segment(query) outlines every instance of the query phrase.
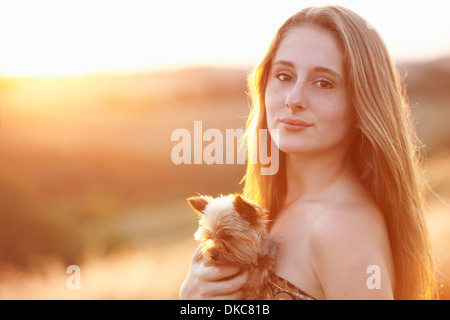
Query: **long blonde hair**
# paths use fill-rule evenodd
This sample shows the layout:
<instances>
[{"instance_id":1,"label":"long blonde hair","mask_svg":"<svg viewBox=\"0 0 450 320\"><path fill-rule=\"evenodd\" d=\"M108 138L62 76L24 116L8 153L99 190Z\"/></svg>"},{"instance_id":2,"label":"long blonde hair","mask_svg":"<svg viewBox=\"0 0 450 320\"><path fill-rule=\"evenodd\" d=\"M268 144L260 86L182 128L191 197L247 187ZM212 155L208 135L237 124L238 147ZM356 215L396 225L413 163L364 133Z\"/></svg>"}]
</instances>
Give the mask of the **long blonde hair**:
<instances>
[{"instance_id":1,"label":"long blonde hair","mask_svg":"<svg viewBox=\"0 0 450 320\"><path fill-rule=\"evenodd\" d=\"M369 191L384 214L387 225L394 262L396 283L394 295L395 299L429 299L437 297L431 250L424 219L423 184L417 140L410 122L409 107L399 74L381 37L365 20L351 10L339 6L308 7L293 15L279 28L262 61L249 77L249 93L252 104L246 128L245 138L248 155L258 154L257 147L259 143L249 143L258 136L259 129L267 129L264 98L268 75L273 58L286 32L295 26L309 24L325 28L334 34L342 50L350 95L355 109L360 129L360 133L351 151L360 176L360 180ZM282 206L286 193L286 184L284 154L280 150L280 164L278 173L274 175L261 175L260 170L262 166L260 162L248 164L245 176L244 195L269 210L273 219Z\"/></svg>"}]
</instances>

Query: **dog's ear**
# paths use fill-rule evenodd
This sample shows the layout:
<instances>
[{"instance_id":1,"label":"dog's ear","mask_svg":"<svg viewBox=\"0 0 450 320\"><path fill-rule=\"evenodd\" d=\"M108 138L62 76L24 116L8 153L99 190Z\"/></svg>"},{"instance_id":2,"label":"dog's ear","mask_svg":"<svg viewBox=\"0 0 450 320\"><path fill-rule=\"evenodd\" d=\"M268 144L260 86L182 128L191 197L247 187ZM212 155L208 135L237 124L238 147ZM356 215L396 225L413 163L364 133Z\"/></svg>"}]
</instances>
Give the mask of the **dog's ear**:
<instances>
[{"instance_id":1,"label":"dog's ear","mask_svg":"<svg viewBox=\"0 0 450 320\"><path fill-rule=\"evenodd\" d=\"M233 198L232 202L234 206L236 211L248 222L252 225L253 225L258 221L259 217L257 210L257 209L254 204L249 201L243 197L239 194L236 194Z\"/></svg>"},{"instance_id":2,"label":"dog's ear","mask_svg":"<svg viewBox=\"0 0 450 320\"><path fill-rule=\"evenodd\" d=\"M198 196L194 197L186 198L192 208L198 213L201 214L203 214L203 212L208 202L207 198L203 196Z\"/></svg>"}]
</instances>

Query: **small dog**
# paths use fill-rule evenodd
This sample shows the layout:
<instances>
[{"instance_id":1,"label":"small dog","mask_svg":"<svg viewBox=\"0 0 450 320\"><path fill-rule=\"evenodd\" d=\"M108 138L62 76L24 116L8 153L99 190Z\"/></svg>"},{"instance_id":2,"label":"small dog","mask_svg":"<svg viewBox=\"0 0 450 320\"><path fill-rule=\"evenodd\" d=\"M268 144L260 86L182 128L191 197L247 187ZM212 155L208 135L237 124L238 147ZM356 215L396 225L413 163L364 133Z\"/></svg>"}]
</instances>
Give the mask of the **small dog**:
<instances>
[{"instance_id":1,"label":"small dog","mask_svg":"<svg viewBox=\"0 0 450 320\"><path fill-rule=\"evenodd\" d=\"M201 242L201 257L206 265L237 264L249 270L248 280L243 289L245 299L254 300L260 297L269 280L269 274L274 268L277 243L269 238L267 227L268 219L265 211L239 194L214 198L207 196L192 197L187 199L190 205L200 215L199 228L195 234L195 239Z\"/></svg>"}]
</instances>

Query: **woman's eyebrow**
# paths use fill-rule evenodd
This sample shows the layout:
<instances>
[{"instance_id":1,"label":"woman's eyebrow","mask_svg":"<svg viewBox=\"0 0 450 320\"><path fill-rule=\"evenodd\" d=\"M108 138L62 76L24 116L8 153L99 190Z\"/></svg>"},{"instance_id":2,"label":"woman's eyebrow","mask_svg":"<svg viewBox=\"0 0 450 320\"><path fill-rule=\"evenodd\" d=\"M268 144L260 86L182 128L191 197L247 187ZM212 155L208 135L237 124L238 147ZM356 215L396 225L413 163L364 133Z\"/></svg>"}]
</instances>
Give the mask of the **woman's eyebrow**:
<instances>
[{"instance_id":1,"label":"woman's eyebrow","mask_svg":"<svg viewBox=\"0 0 450 320\"><path fill-rule=\"evenodd\" d=\"M290 62L292 61L282 60L279 60L275 61L273 65L275 66L278 65L282 65L294 68L295 67L294 63Z\"/></svg>"},{"instance_id":2,"label":"woman's eyebrow","mask_svg":"<svg viewBox=\"0 0 450 320\"><path fill-rule=\"evenodd\" d=\"M318 72L327 73L332 75L342 80L342 76L337 72L330 68L325 67L321 66L316 66L312 68L313 73L314 72ZM275 66L277 65L281 65L293 68L295 68L295 64L293 62L286 60L276 60L273 65Z\"/></svg>"},{"instance_id":3,"label":"woman's eyebrow","mask_svg":"<svg viewBox=\"0 0 450 320\"><path fill-rule=\"evenodd\" d=\"M314 73L315 72L321 72L328 73L340 79L342 79L342 78L339 73L329 68L324 67L320 66L317 66L313 68Z\"/></svg>"}]
</instances>

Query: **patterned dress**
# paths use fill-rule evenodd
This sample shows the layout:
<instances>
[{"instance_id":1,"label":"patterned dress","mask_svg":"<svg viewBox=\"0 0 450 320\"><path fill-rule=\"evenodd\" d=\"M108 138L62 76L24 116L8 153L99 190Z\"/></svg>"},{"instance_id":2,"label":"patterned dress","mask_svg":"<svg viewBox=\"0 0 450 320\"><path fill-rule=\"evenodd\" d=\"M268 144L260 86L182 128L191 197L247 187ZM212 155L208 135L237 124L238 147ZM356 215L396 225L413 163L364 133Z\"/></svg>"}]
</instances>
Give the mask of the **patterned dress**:
<instances>
[{"instance_id":1,"label":"patterned dress","mask_svg":"<svg viewBox=\"0 0 450 320\"><path fill-rule=\"evenodd\" d=\"M262 300L315 300L313 297L305 293L286 280L271 272L270 279L270 283L263 293Z\"/></svg>"}]
</instances>

